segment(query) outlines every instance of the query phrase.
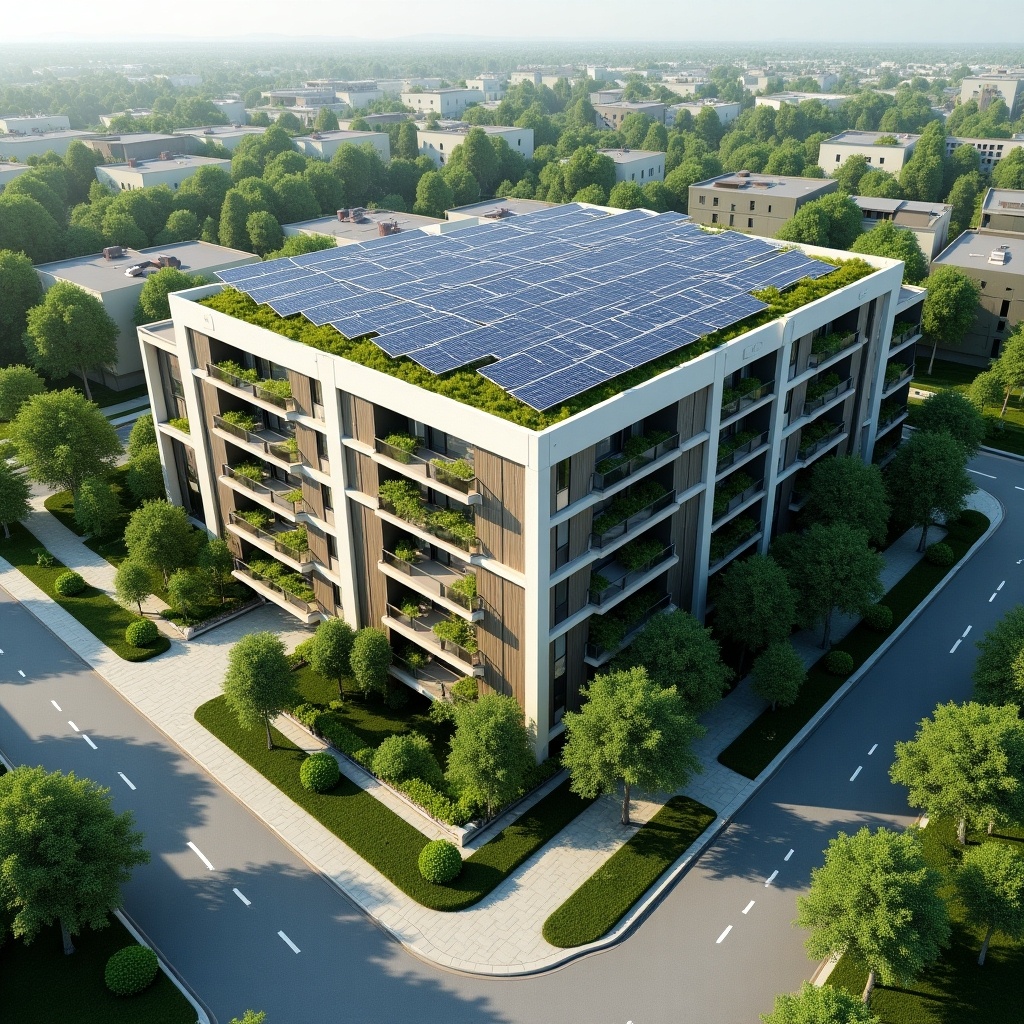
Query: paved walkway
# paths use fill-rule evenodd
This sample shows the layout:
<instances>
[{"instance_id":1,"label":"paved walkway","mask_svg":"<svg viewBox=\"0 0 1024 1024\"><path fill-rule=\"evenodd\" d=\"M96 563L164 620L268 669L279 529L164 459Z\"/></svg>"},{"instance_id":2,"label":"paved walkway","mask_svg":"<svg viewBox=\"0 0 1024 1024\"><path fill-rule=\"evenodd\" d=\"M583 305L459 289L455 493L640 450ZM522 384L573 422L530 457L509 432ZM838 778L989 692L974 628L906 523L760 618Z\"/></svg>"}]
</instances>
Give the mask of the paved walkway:
<instances>
[{"instance_id":1,"label":"paved walkway","mask_svg":"<svg viewBox=\"0 0 1024 1024\"><path fill-rule=\"evenodd\" d=\"M219 693L229 648L243 635L266 628L278 633L289 647L309 634L284 612L268 604L187 643L173 639L170 652L138 665L122 661L8 563L0 559L0 584L62 638L125 697L225 787L262 818L308 862L318 868L417 955L444 966L483 974L514 975L550 968L567 959L567 952L548 945L540 934L544 920L634 832L618 825L618 800L610 795L598 800L479 904L456 915L436 912L417 905L199 725L192 716L196 707ZM754 720L764 707L745 682L701 720L709 731L697 748L706 770L684 792L716 809L720 814L731 813L754 783L716 763L717 753ZM97 586L112 585L113 569L46 513L35 511L27 524L54 554ZM914 532L888 549L885 580L887 589L918 560ZM646 822L662 805L666 795L634 799L631 815L636 823ZM1002 518L996 500L980 491L971 503L993 519ZM277 725L310 750L319 745L292 722L281 719ZM815 637L801 635L796 638L809 661L821 656ZM389 793L388 804L405 818L415 814ZM834 629L838 639L853 623L839 621ZM381 788L363 776L355 780L366 788ZM419 819L416 826L429 835L430 826ZM704 840L698 840L685 857L700 849ZM346 775L362 775L346 763Z\"/></svg>"}]
</instances>

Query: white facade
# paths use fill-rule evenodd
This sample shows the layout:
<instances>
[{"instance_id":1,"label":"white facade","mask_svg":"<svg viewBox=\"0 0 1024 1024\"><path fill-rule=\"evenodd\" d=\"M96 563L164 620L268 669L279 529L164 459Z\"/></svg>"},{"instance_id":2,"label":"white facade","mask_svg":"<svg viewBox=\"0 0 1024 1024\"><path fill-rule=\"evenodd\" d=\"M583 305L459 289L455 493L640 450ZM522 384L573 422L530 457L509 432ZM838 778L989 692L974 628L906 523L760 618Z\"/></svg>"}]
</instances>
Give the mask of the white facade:
<instances>
[{"instance_id":1,"label":"white facade","mask_svg":"<svg viewBox=\"0 0 1024 1024\"><path fill-rule=\"evenodd\" d=\"M506 80L504 76L496 75L481 75L475 78L466 80L467 88L477 90L482 93L484 101L499 101L504 97L506 90Z\"/></svg>"},{"instance_id":2,"label":"white facade","mask_svg":"<svg viewBox=\"0 0 1024 1024\"><path fill-rule=\"evenodd\" d=\"M863 156L872 169L884 170L897 175L912 154L920 136L916 135L858 131L850 130L822 142L819 151L819 166L828 174L833 174L849 156L858 155ZM896 144L878 144L880 139L895 138Z\"/></svg>"},{"instance_id":3,"label":"white facade","mask_svg":"<svg viewBox=\"0 0 1024 1024\"><path fill-rule=\"evenodd\" d=\"M191 136L202 142L212 142L220 145L229 151L233 151L246 137L262 135L267 129L261 126L245 125L238 126L230 125L215 125L181 129L176 130L174 134L182 136Z\"/></svg>"},{"instance_id":4,"label":"white facade","mask_svg":"<svg viewBox=\"0 0 1024 1024\"><path fill-rule=\"evenodd\" d=\"M48 152L53 152L62 158L73 141L94 138L94 133L72 129L63 131L36 133L25 135L0 135L0 157L23 163L31 156L41 156Z\"/></svg>"},{"instance_id":5,"label":"white facade","mask_svg":"<svg viewBox=\"0 0 1024 1024\"><path fill-rule=\"evenodd\" d=\"M456 128L441 128L433 130L418 127L417 132L420 155L429 157L439 167L445 165L453 152L464 140L473 126ZM534 150L534 129L499 126L479 126L490 138L503 138L512 150L518 153L525 159L532 159Z\"/></svg>"},{"instance_id":6,"label":"white facade","mask_svg":"<svg viewBox=\"0 0 1024 1024\"><path fill-rule=\"evenodd\" d=\"M231 98L216 99L212 101L214 106L225 116L230 124L240 124L244 125L246 119L244 103L239 97Z\"/></svg>"},{"instance_id":7,"label":"white facade","mask_svg":"<svg viewBox=\"0 0 1024 1024\"><path fill-rule=\"evenodd\" d=\"M1024 147L1024 134L1017 134L1009 139L984 139L948 136L946 140L946 157L950 157L955 149L961 145L968 145L974 148L979 154L980 170L984 173L990 172L1000 159L1009 154L1012 150Z\"/></svg>"},{"instance_id":8,"label":"white facade","mask_svg":"<svg viewBox=\"0 0 1024 1024\"><path fill-rule=\"evenodd\" d=\"M402 92L401 102L415 111L423 114L436 113L443 117L458 117L470 104L479 103L485 99L483 92L478 89L468 89L451 88L419 92Z\"/></svg>"},{"instance_id":9,"label":"white facade","mask_svg":"<svg viewBox=\"0 0 1024 1024\"><path fill-rule=\"evenodd\" d=\"M868 231L884 220L892 221L896 226L913 232L926 259L930 263L947 245L952 206L941 203L932 204L921 202L858 196L850 196L861 210L863 217L863 230Z\"/></svg>"},{"instance_id":10,"label":"white facade","mask_svg":"<svg viewBox=\"0 0 1024 1024\"><path fill-rule=\"evenodd\" d=\"M389 137L385 132L339 131L316 132L310 135L293 138L293 143L298 150L306 156L329 161L342 146L371 144L385 163L390 161L390 144Z\"/></svg>"},{"instance_id":11,"label":"white facade","mask_svg":"<svg viewBox=\"0 0 1024 1024\"><path fill-rule=\"evenodd\" d=\"M13 163L0 161L0 189L21 174L29 170L31 166L23 164Z\"/></svg>"},{"instance_id":12,"label":"white facade","mask_svg":"<svg viewBox=\"0 0 1024 1024\"><path fill-rule=\"evenodd\" d=\"M623 149L621 150L598 150L599 153L612 159L615 165L616 182L635 181L640 184L664 180L665 152Z\"/></svg>"},{"instance_id":13,"label":"white facade","mask_svg":"<svg viewBox=\"0 0 1024 1024\"><path fill-rule=\"evenodd\" d=\"M706 107L714 110L723 126L729 124L739 116L741 105L737 103L722 102L711 100L697 100L697 101L674 104L667 109L665 120L666 124L673 125L678 114L683 111L688 111L695 119Z\"/></svg>"},{"instance_id":14,"label":"white facade","mask_svg":"<svg viewBox=\"0 0 1024 1024\"><path fill-rule=\"evenodd\" d=\"M162 185L166 185L173 190L202 167L216 167L230 175L231 160L191 155L172 155L170 159L138 160L133 163L98 165L95 169L96 179L114 191L124 191Z\"/></svg>"},{"instance_id":15,"label":"white facade","mask_svg":"<svg viewBox=\"0 0 1024 1024\"><path fill-rule=\"evenodd\" d=\"M115 112L108 114L100 115L100 122L104 127L109 128L114 121L121 118L127 117L134 120L150 117L154 111L147 109L131 109L124 111Z\"/></svg>"},{"instance_id":16,"label":"white facade","mask_svg":"<svg viewBox=\"0 0 1024 1024\"><path fill-rule=\"evenodd\" d=\"M0 131L12 134L27 134L70 130L70 122L68 117L64 115L14 115L0 118Z\"/></svg>"},{"instance_id":17,"label":"white facade","mask_svg":"<svg viewBox=\"0 0 1024 1024\"><path fill-rule=\"evenodd\" d=\"M995 98L1001 98L1006 104L1012 116L1016 116L1024 95L1024 72L1010 74L998 73L967 77L962 80L960 98L961 102L976 101L983 112Z\"/></svg>"},{"instance_id":18,"label":"white facade","mask_svg":"<svg viewBox=\"0 0 1024 1024\"><path fill-rule=\"evenodd\" d=\"M796 106L805 101L815 100L831 110L837 110L849 97L842 94L791 92L784 92L755 97L755 106L769 106L777 110L786 105Z\"/></svg>"}]
</instances>

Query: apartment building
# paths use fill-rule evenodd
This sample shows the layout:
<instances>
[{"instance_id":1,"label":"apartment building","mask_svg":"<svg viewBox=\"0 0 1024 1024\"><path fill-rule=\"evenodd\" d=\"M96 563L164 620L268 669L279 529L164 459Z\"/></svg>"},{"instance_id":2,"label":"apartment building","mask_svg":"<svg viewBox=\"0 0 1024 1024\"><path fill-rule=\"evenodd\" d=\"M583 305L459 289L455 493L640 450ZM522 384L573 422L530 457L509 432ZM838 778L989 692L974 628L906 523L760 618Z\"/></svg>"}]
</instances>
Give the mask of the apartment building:
<instances>
[{"instance_id":1,"label":"apartment building","mask_svg":"<svg viewBox=\"0 0 1024 1024\"><path fill-rule=\"evenodd\" d=\"M36 134L70 130L70 122L68 117L64 115L43 115L10 115L0 117L0 132L12 134Z\"/></svg>"},{"instance_id":2,"label":"apartment building","mask_svg":"<svg viewBox=\"0 0 1024 1024\"><path fill-rule=\"evenodd\" d=\"M203 167L216 167L228 174L231 170L231 159L214 158L167 151L160 158L147 160L131 158L124 164L101 164L94 169L97 180L114 191L139 189L163 184L175 191L181 183ZM191 141L190 135L183 137Z\"/></svg>"},{"instance_id":3,"label":"apartment building","mask_svg":"<svg viewBox=\"0 0 1024 1024\"><path fill-rule=\"evenodd\" d=\"M802 205L837 190L838 182L828 179L777 176L740 171L721 175L689 186L688 212L695 221L708 226L731 227L760 236L774 237L781 226L793 216Z\"/></svg>"},{"instance_id":4,"label":"apartment building","mask_svg":"<svg viewBox=\"0 0 1024 1024\"><path fill-rule=\"evenodd\" d=\"M841 133L822 142L819 151L819 165L828 174L834 173L850 155L862 155L872 169L884 170L897 175L912 155L920 136L916 135L850 130Z\"/></svg>"},{"instance_id":5,"label":"apartment building","mask_svg":"<svg viewBox=\"0 0 1024 1024\"><path fill-rule=\"evenodd\" d=\"M643 184L653 181L664 181L665 152L637 150L625 148L620 150L601 149L596 152L611 159L615 165L616 182L633 181Z\"/></svg>"},{"instance_id":6,"label":"apartment building","mask_svg":"<svg viewBox=\"0 0 1024 1024\"><path fill-rule=\"evenodd\" d=\"M506 93L506 76L497 74L483 74L466 81L467 88L480 91L483 95L483 101L500 101Z\"/></svg>"},{"instance_id":7,"label":"apartment building","mask_svg":"<svg viewBox=\"0 0 1024 1024\"><path fill-rule=\"evenodd\" d=\"M1024 100L1024 71L1011 72L1002 71L968 77L962 80L960 98L961 102L975 101L983 112L996 98L1003 99L1013 118L1019 117Z\"/></svg>"},{"instance_id":8,"label":"apartment building","mask_svg":"<svg viewBox=\"0 0 1024 1024\"><path fill-rule=\"evenodd\" d=\"M191 136L201 143L210 142L217 144L232 152L245 138L254 135L262 135L266 130L265 126L243 125L217 125L178 129L174 131L175 136Z\"/></svg>"},{"instance_id":9,"label":"apartment building","mask_svg":"<svg viewBox=\"0 0 1024 1024\"><path fill-rule=\"evenodd\" d=\"M317 131L305 136L301 136L293 138L293 145L306 156L329 161L340 148L346 145L372 145L377 151L382 161L386 163L390 161L390 139L386 132L340 130Z\"/></svg>"},{"instance_id":10,"label":"apartment building","mask_svg":"<svg viewBox=\"0 0 1024 1024\"><path fill-rule=\"evenodd\" d=\"M634 113L640 113L659 123L665 123L666 111L666 105L660 102L638 101L633 102L621 100L616 102L593 104L595 112L595 124L597 128L617 131L625 118Z\"/></svg>"},{"instance_id":11,"label":"apartment building","mask_svg":"<svg viewBox=\"0 0 1024 1024\"><path fill-rule=\"evenodd\" d=\"M466 107L484 100L484 94L480 89L444 88L428 91L412 92L406 91L401 94L401 102L418 114L438 113L441 117L455 118L462 114Z\"/></svg>"},{"instance_id":12,"label":"apartment building","mask_svg":"<svg viewBox=\"0 0 1024 1024\"><path fill-rule=\"evenodd\" d=\"M377 81L369 80L354 81L326 79L305 82L306 88L328 94L335 100L346 104L353 109L359 109L382 98L385 91Z\"/></svg>"},{"instance_id":13,"label":"apartment building","mask_svg":"<svg viewBox=\"0 0 1024 1024\"><path fill-rule=\"evenodd\" d=\"M695 118L706 108L714 110L721 124L725 125L729 124L737 118L741 110L741 104L714 100L696 100L692 101L686 101L666 107L665 124L674 125L679 114L685 111Z\"/></svg>"},{"instance_id":14,"label":"apartment building","mask_svg":"<svg viewBox=\"0 0 1024 1024\"><path fill-rule=\"evenodd\" d=\"M989 173L1002 157L1009 154L1012 150L1024 147L1024 134L1015 134L1011 139L984 139L948 136L946 140L946 157L950 157L955 149L962 145L968 145L974 148L979 154L980 169L983 173Z\"/></svg>"},{"instance_id":15,"label":"apartment building","mask_svg":"<svg viewBox=\"0 0 1024 1024\"><path fill-rule=\"evenodd\" d=\"M1007 189L989 188L982 200L980 225L983 233L1010 233L1024 235L1024 191Z\"/></svg>"},{"instance_id":16,"label":"apartment building","mask_svg":"<svg viewBox=\"0 0 1024 1024\"><path fill-rule=\"evenodd\" d=\"M458 122L448 125L439 125L433 129L418 127L417 132L420 155L429 157L438 167L443 166L473 128L478 127L490 137L504 139L510 148L527 160L532 159L534 148L534 131L530 128L521 128L510 126L494 126L490 125L476 126Z\"/></svg>"},{"instance_id":17,"label":"apartment building","mask_svg":"<svg viewBox=\"0 0 1024 1024\"><path fill-rule=\"evenodd\" d=\"M850 196L861 210L863 218L862 226L866 232L885 219L891 221L898 227L910 230L914 233L924 255L930 263L947 244L952 206L944 204L859 196Z\"/></svg>"},{"instance_id":18,"label":"apartment building","mask_svg":"<svg viewBox=\"0 0 1024 1024\"><path fill-rule=\"evenodd\" d=\"M246 119L244 101L237 96L215 99L211 102L228 121L231 125L244 125Z\"/></svg>"},{"instance_id":19,"label":"apartment building","mask_svg":"<svg viewBox=\"0 0 1024 1024\"><path fill-rule=\"evenodd\" d=\"M755 106L770 106L777 110L785 106L797 106L802 102L812 100L820 103L830 110L837 110L849 97L844 94L820 93L812 93L793 91L789 91L756 97Z\"/></svg>"},{"instance_id":20,"label":"apartment building","mask_svg":"<svg viewBox=\"0 0 1024 1024\"><path fill-rule=\"evenodd\" d=\"M101 155L105 161L112 163L120 163L132 160L142 161L160 159L165 153L188 154L195 153L201 146L201 142L190 135L181 135L141 132L91 136L83 141L86 146Z\"/></svg>"},{"instance_id":21,"label":"apartment building","mask_svg":"<svg viewBox=\"0 0 1024 1024\"><path fill-rule=\"evenodd\" d=\"M28 134L0 134L0 158L26 164L29 157L37 157L53 151L58 157L63 157L73 141L79 140L85 142L95 137L94 133L71 129L51 132L35 132Z\"/></svg>"},{"instance_id":22,"label":"apartment building","mask_svg":"<svg viewBox=\"0 0 1024 1024\"><path fill-rule=\"evenodd\" d=\"M703 616L716 575L734 559L763 550L799 506L805 471L818 459L849 452L886 458L903 422L922 292L901 288L901 263L869 257L876 270L774 320L748 291L834 272L814 255L847 256L844 252L791 250L735 233L708 233L679 214L608 210L571 204L435 236L414 234L223 273L221 280L284 316L305 312L311 345L217 309L219 285L171 295L171 320L138 329L169 494L231 544L239 579L307 624L331 615L387 629L395 652L391 674L434 699L461 676L518 699L534 732L538 757L558 749L564 711L579 707L581 687L657 612L677 606ZM718 347L688 346L701 336L750 317L748 330ZM367 333L393 361L335 346ZM173 416L189 420L187 435L168 424ZM308 547L293 545L301 525ZM253 417L243 428L231 410ZM252 510L271 516L254 526Z\"/></svg>"}]
</instances>

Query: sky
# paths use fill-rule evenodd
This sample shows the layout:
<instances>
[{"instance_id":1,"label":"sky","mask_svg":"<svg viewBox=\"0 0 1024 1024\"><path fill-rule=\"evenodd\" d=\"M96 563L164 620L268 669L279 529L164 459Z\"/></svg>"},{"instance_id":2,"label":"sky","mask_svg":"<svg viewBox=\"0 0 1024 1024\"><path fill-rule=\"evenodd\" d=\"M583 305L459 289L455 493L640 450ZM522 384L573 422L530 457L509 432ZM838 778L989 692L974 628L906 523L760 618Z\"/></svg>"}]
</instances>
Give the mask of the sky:
<instances>
[{"instance_id":1,"label":"sky","mask_svg":"<svg viewBox=\"0 0 1024 1024\"><path fill-rule=\"evenodd\" d=\"M81 0L50 0L41 7L9 0L0 23L0 41L67 39L100 41L129 38L184 38L307 37L383 40L433 33L501 39L621 40L759 43L778 41L833 43L874 43L885 49L903 43L1024 44L1024 2L1003 0L993 5L969 5L960 0L646 0L634 8L620 0L523 0L500 4L477 0L306 0L293 4L272 0L192 0L86 3Z\"/></svg>"}]
</instances>

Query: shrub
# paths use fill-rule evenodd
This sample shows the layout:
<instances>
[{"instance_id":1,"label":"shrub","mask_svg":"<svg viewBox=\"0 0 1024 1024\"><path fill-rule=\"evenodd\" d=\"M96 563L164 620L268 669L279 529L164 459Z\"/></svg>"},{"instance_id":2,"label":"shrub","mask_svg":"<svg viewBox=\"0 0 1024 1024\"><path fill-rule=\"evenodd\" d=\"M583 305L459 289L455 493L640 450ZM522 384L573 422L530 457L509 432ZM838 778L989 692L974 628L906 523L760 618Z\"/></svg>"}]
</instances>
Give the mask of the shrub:
<instances>
[{"instance_id":1,"label":"shrub","mask_svg":"<svg viewBox=\"0 0 1024 1024\"><path fill-rule=\"evenodd\" d=\"M476 677L463 677L453 684L450 690L451 696L456 702L477 700L479 695L479 687Z\"/></svg>"},{"instance_id":2,"label":"shrub","mask_svg":"<svg viewBox=\"0 0 1024 1024\"><path fill-rule=\"evenodd\" d=\"M893 618L892 609L886 605L877 603L869 606L862 617L866 626L876 632L886 633L892 628Z\"/></svg>"},{"instance_id":3,"label":"shrub","mask_svg":"<svg viewBox=\"0 0 1024 1024\"><path fill-rule=\"evenodd\" d=\"M410 456L414 454L422 443L420 439L404 433L391 433L384 439L384 443L394 450L388 454L397 461L406 464L410 462Z\"/></svg>"},{"instance_id":4,"label":"shrub","mask_svg":"<svg viewBox=\"0 0 1024 1024\"><path fill-rule=\"evenodd\" d=\"M132 945L124 948L115 953L107 960L104 975L107 988L116 995L123 996L136 995L146 989L155 979L159 967L156 955L151 949L140 945Z\"/></svg>"},{"instance_id":5,"label":"shrub","mask_svg":"<svg viewBox=\"0 0 1024 1024\"><path fill-rule=\"evenodd\" d=\"M419 855L418 863L419 869L424 879L434 884L448 884L458 876L462 868L462 858L457 846L446 840L435 840L426 844Z\"/></svg>"},{"instance_id":6,"label":"shrub","mask_svg":"<svg viewBox=\"0 0 1024 1024\"><path fill-rule=\"evenodd\" d=\"M50 568L55 565L55 557L42 547L32 548L32 552L36 557L36 563L38 567Z\"/></svg>"},{"instance_id":7,"label":"shrub","mask_svg":"<svg viewBox=\"0 0 1024 1024\"><path fill-rule=\"evenodd\" d=\"M435 819L450 825L461 827L468 823L474 815L475 808L470 802L462 799L457 801L426 783L418 779L410 779L397 785L398 789Z\"/></svg>"},{"instance_id":8,"label":"shrub","mask_svg":"<svg viewBox=\"0 0 1024 1024\"><path fill-rule=\"evenodd\" d=\"M64 597L74 596L80 593L85 589L86 585L84 578L78 573L69 569L57 576L54 582L54 588L57 594Z\"/></svg>"},{"instance_id":9,"label":"shrub","mask_svg":"<svg viewBox=\"0 0 1024 1024\"><path fill-rule=\"evenodd\" d=\"M940 567L947 568L952 566L956 560L955 555L950 545L943 542L937 542L928 546L925 551L925 558L931 564Z\"/></svg>"},{"instance_id":10,"label":"shrub","mask_svg":"<svg viewBox=\"0 0 1024 1024\"><path fill-rule=\"evenodd\" d=\"M147 619L139 619L130 623L125 631L125 639L132 646L138 648L145 648L157 639L159 631L155 623Z\"/></svg>"},{"instance_id":11,"label":"shrub","mask_svg":"<svg viewBox=\"0 0 1024 1024\"><path fill-rule=\"evenodd\" d=\"M427 739L418 733L389 735L378 747L373 758L373 773L389 783L399 783L415 777L439 789L443 787L443 775Z\"/></svg>"},{"instance_id":12,"label":"shrub","mask_svg":"<svg viewBox=\"0 0 1024 1024\"><path fill-rule=\"evenodd\" d=\"M320 733L321 717L323 713L319 707L313 704L307 703L303 703L294 707L289 713L290 715L308 729L316 733Z\"/></svg>"},{"instance_id":13,"label":"shrub","mask_svg":"<svg viewBox=\"0 0 1024 1024\"><path fill-rule=\"evenodd\" d=\"M408 704L409 696L409 692L408 688L400 684L390 688L385 696L385 704L390 710L399 711L403 709Z\"/></svg>"},{"instance_id":14,"label":"shrub","mask_svg":"<svg viewBox=\"0 0 1024 1024\"><path fill-rule=\"evenodd\" d=\"M475 475L474 467L468 460L461 458L451 461L445 459L435 458L430 461L435 468L438 479L444 482L465 482L473 479Z\"/></svg>"},{"instance_id":15,"label":"shrub","mask_svg":"<svg viewBox=\"0 0 1024 1024\"><path fill-rule=\"evenodd\" d=\"M829 652L825 659L825 669L831 674L838 676L847 676L853 671L854 665L854 660L851 654L845 651L836 649Z\"/></svg>"},{"instance_id":16,"label":"shrub","mask_svg":"<svg viewBox=\"0 0 1024 1024\"><path fill-rule=\"evenodd\" d=\"M316 723L315 727L330 744L340 751L352 757L365 747L365 741L352 732L347 726L334 715L330 713L322 713Z\"/></svg>"},{"instance_id":17,"label":"shrub","mask_svg":"<svg viewBox=\"0 0 1024 1024\"><path fill-rule=\"evenodd\" d=\"M340 771L336 758L326 751L321 751L312 754L301 763L299 774L301 784L308 790L318 793L323 793L335 788L340 778Z\"/></svg>"}]
</instances>

